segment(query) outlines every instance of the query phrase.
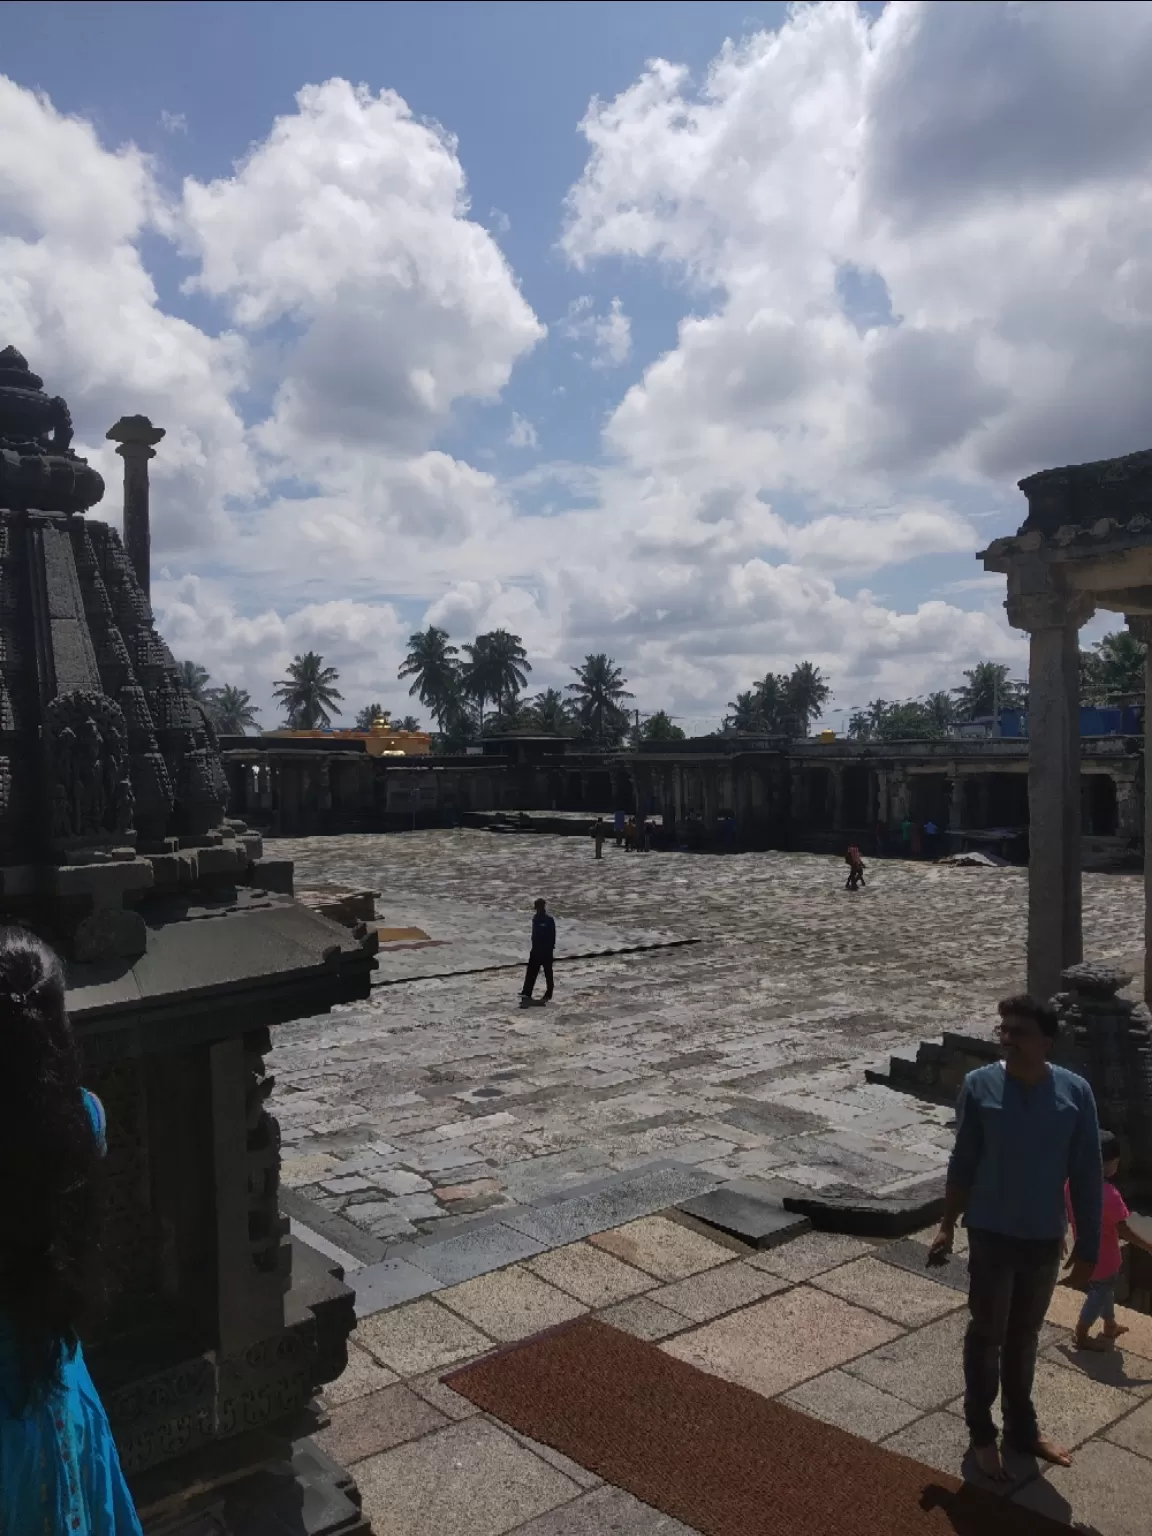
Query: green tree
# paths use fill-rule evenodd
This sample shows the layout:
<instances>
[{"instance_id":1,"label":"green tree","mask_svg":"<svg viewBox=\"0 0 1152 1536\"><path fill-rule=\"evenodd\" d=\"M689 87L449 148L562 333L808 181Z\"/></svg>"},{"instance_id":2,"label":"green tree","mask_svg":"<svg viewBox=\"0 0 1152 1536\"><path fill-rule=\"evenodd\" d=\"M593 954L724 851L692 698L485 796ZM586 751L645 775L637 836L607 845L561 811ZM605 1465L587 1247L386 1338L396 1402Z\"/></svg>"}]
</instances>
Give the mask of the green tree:
<instances>
[{"instance_id":1,"label":"green tree","mask_svg":"<svg viewBox=\"0 0 1152 1536\"><path fill-rule=\"evenodd\" d=\"M639 732L641 740L653 742L670 741L681 741L685 739L685 733L679 725L675 724L666 711L660 710L649 716L642 724Z\"/></svg>"},{"instance_id":2,"label":"green tree","mask_svg":"<svg viewBox=\"0 0 1152 1536\"><path fill-rule=\"evenodd\" d=\"M475 642L462 647L466 658L462 670L462 681L465 692L478 703L482 728L484 703L489 701L495 702L498 715L510 719L509 701L516 698L527 683L527 675L531 670L521 638L502 628L477 636Z\"/></svg>"},{"instance_id":3,"label":"green tree","mask_svg":"<svg viewBox=\"0 0 1152 1536\"><path fill-rule=\"evenodd\" d=\"M1123 698L1142 697L1145 691L1145 670L1146 644L1130 631L1126 629L1108 634L1095 644L1091 651L1081 651L1081 698L1085 703L1108 704Z\"/></svg>"},{"instance_id":4,"label":"green tree","mask_svg":"<svg viewBox=\"0 0 1152 1536\"><path fill-rule=\"evenodd\" d=\"M632 698L621 670L605 653L589 653L581 666L572 668L578 680L566 688L575 695L575 712L581 735L592 741L608 745L618 745L627 732L629 721L627 712L620 701Z\"/></svg>"},{"instance_id":5,"label":"green tree","mask_svg":"<svg viewBox=\"0 0 1152 1536\"><path fill-rule=\"evenodd\" d=\"M411 732L421 732L423 728L421 723L418 718L412 715L405 715L395 724L395 728L400 731Z\"/></svg>"},{"instance_id":6,"label":"green tree","mask_svg":"<svg viewBox=\"0 0 1152 1536\"><path fill-rule=\"evenodd\" d=\"M461 710L461 672L457 648L451 644L447 631L430 625L426 630L415 633L409 637L407 654L398 672L399 679L412 679L409 691L410 695L419 697L420 701L432 714L443 733L447 730L449 720L456 720Z\"/></svg>"},{"instance_id":7,"label":"green tree","mask_svg":"<svg viewBox=\"0 0 1152 1536\"><path fill-rule=\"evenodd\" d=\"M529 706L532 726L541 733L556 735L571 735L573 728L572 710L569 701L565 700L560 690L549 688L535 695Z\"/></svg>"},{"instance_id":8,"label":"green tree","mask_svg":"<svg viewBox=\"0 0 1152 1536\"><path fill-rule=\"evenodd\" d=\"M784 684L782 706L782 721L792 734L806 737L832 693L830 685L819 669L810 662L804 661L796 665Z\"/></svg>"},{"instance_id":9,"label":"green tree","mask_svg":"<svg viewBox=\"0 0 1152 1536\"><path fill-rule=\"evenodd\" d=\"M177 664L180 681L186 691L195 702L206 705L210 702L211 686L210 674L203 666L192 661L184 660Z\"/></svg>"},{"instance_id":10,"label":"green tree","mask_svg":"<svg viewBox=\"0 0 1152 1536\"><path fill-rule=\"evenodd\" d=\"M762 705L762 697L758 688L754 688L738 693L735 700L729 702L727 707L730 712L724 719L723 728L734 732L746 734L763 734L766 730Z\"/></svg>"},{"instance_id":11,"label":"green tree","mask_svg":"<svg viewBox=\"0 0 1152 1536\"><path fill-rule=\"evenodd\" d=\"M952 694L944 690L939 690L931 693L921 702L928 720L940 736L945 736L956 721L956 706Z\"/></svg>"},{"instance_id":12,"label":"green tree","mask_svg":"<svg viewBox=\"0 0 1152 1536\"><path fill-rule=\"evenodd\" d=\"M956 701L956 718L965 721L994 715L998 709L1019 707L1023 701L1023 691L1020 684L1010 678L1010 668L1006 665L989 661L980 661L972 668L964 671L965 684L953 690Z\"/></svg>"},{"instance_id":13,"label":"green tree","mask_svg":"<svg viewBox=\"0 0 1152 1536\"><path fill-rule=\"evenodd\" d=\"M336 668L324 666L323 657L316 653L309 652L295 657L287 669L287 676L274 685L273 695L285 708L288 725L294 729L309 730L331 726L331 713L341 714L338 704L344 698L336 688L338 673Z\"/></svg>"},{"instance_id":14,"label":"green tree","mask_svg":"<svg viewBox=\"0 0 1152 1536\"><path fill-rule=\"evenodd\" d=\"M249 693L245 690L231 685L224 686L210 691L206 704L218 733L224 735L245 735L249 727L258 727L258 710L252 703Z\"/></svg>"},{"instance_id":15,"label":"green tree","mask_svg":"<svg viewBox=\"0 0 1152 1536\"><path fill-rule=\"evenodd\" d=\"M356 715L354 725L355 730L364 732L371 731L376 718L388 718L388 712L380 703L372 703L360 709Z\"/></svg>"}]
</instances>

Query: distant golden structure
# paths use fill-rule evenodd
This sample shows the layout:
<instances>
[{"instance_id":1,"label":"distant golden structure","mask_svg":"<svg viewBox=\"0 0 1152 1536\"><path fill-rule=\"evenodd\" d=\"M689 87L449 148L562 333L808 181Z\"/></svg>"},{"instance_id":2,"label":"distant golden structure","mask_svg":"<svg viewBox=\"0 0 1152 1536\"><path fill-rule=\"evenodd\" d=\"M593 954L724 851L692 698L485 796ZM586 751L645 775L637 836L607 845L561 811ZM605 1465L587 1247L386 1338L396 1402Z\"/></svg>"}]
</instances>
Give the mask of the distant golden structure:
<instances>
[{"instance_id":1,"label":"distant golden structure","mask_svg":"<svg viewBox=\"0 0 1152 1536\"><path fill-rule=\"evenodd\" d=\"M283 729L262 733L268 736L287 738L324 740L337 744L343 741L363 740L368 754L375 757L392 756L420 756L431 755L431 733L400 730L394 727L386 711L375 718L370 731L351 729L308 730Z\"/></svg>"}]
</instances>

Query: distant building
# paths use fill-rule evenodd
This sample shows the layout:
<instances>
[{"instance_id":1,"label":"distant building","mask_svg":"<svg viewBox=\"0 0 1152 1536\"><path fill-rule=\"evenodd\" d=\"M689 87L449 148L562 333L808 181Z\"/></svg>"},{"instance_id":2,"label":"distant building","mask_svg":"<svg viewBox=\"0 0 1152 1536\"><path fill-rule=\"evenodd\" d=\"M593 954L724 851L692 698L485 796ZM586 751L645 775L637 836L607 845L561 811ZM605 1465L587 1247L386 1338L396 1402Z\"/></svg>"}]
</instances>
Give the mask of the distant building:
<instances>
[{"instance_id":1,"label":"distant building","mask_svg":"<svg viewBox=\"0 0 1152 1536\"><path fill-rule=\"evenodd\" d=\"M338 746L362 742L369 756L425 756L431 753L432 739L430 733L405 731L394 728L386 714L376 718L370 731L350 729L302 730L288 728L263 732L266 737L297 740L313 740Z\"/></svg>"}]
</instances>

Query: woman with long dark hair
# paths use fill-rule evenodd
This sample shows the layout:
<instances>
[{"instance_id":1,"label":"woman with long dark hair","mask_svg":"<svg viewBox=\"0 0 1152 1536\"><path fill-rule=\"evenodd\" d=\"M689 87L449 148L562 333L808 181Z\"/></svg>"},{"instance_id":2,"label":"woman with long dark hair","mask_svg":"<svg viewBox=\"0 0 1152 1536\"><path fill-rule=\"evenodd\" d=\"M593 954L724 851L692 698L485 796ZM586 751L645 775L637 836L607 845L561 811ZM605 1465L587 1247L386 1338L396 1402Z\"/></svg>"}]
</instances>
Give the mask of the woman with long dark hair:
<instances>
[{"instance_id":1,"label":"woman with long dark hair","mask_svg":"<svg viewBox=\"0 0 1152 1536\"><path fill-rule=\"evenodd\" d=\"M100 1294L97 1273L99 1243L98 1166L105 1149L104 1111L97 1098L81 1086L79 1055L66 1013L63 971L58 957L34 935L17 928L0 930L0 1536L141 1536L141 1527L123 1476L107 1419L85 1363L78 1334L94 1315Z\"/></svg>"}]
</instances>

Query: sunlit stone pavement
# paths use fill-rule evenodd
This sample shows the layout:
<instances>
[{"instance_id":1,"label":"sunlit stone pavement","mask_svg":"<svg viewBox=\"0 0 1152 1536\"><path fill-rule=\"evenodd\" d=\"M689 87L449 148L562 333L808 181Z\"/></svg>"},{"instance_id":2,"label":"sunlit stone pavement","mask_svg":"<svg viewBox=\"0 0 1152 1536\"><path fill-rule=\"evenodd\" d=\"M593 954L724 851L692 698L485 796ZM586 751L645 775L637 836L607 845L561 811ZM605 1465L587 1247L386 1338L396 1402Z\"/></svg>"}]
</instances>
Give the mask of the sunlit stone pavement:
<instances>
[{"instance_id":1,"label":"sunlit stone pavement","mask_svg":"<svg viewBox=\"0 0 1152 1536\"><path fill-rule=\"evenodd\" d=\"M328 1238L347 1252L339 1233L366 1235L362 1260L378 1259L399 1244L449 1234L465 1221L663 1162L693 1168L722 1181L750 1174L786 1191L840 1184L887 1192L944 1164L950 1112L864 1083L864 1069L947 1029L990 1030L997 996L1022 986L1026 872L871 860L866 890L848 894L841 862L808 855L625 854L610 843L598 864L586 839L446 831L271 842L268 855L295 859L298 883L348 883L376 889L381 926L423 929L435 946L387 951L370 1001L278 1029L272 1059L284 1146L283 1182L299 1201L331 1216ZM1085 876L1085 951L1090 958L1131 958L1141 946L1142 884L1139 876ZM559 924L556 998L546 1009L518 1007L533 897L546 896ZM602 951L690 939L700 942L613 955Z\"/></svg>"}]
</instances>

